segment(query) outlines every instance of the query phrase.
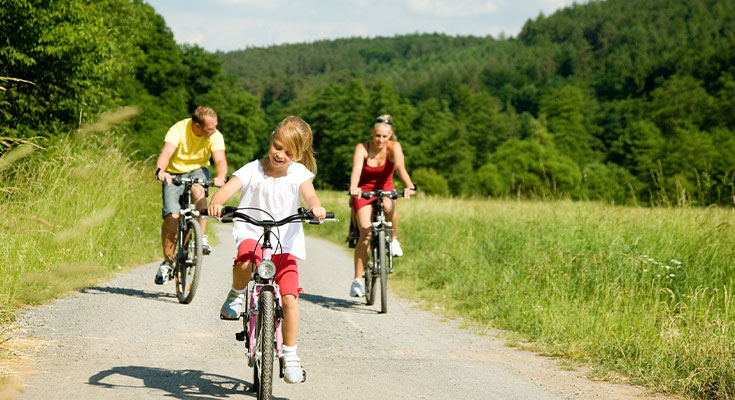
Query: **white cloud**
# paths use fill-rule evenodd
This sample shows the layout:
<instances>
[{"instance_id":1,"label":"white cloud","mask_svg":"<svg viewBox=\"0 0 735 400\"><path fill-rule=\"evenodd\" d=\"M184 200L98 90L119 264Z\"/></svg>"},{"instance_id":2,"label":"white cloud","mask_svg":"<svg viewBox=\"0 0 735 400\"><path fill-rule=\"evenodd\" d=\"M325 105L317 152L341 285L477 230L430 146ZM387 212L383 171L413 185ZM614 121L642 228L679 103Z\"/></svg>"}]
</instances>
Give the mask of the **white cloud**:
<instances>
[{"instance_id":1,"label":"white cloud","mask_svg":"<svg viewBox=\"0 0 735 400\"><path fill-rule=\"evenodd\" d=\"M462 1L452 0L408 0L407 4L410 9L420 14L436 17L468 17L486 14L491 14L496 12L498 8L495 1L483 0L466 0Z\"/></svg>"}]
</instances>

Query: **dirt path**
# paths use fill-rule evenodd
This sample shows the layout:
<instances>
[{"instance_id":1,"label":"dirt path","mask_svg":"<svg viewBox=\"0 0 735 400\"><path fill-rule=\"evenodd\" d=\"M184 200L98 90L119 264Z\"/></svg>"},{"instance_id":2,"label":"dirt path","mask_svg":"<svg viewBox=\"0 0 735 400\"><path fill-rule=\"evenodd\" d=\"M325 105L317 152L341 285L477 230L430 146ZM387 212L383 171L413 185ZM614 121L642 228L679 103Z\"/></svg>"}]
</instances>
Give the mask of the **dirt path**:
<instances>
[{"instance_id":1,"label":"dirt path","mask_svg":"<svg viewBox=\"0 0 735 400\"><path fill-rule=\"evenodd\" d=\"M351 251L323 240L308 238L308 259L300 264L302 286L306 292L301 298L301 328L298 348L308 379L303 385L288 385L279 380L274 386L274 398L289 399L643 399L640 388L587 381L580 373L562 370L553 360L505 347L503 342L488 335L477 335L391 294L388 315L377 314L378 306L369 307L361 300L348 297L351 268ZM33 373L23 379L24 399L58 398L91 399L136 399L149 398L210 399L251 398L252 373L244 360L244 345L233 337L242 324L219 320L218 310L230 286L230 267L234 253L229 226L212 223L223 242L204 261L204 269L198 293L190 305L178 304L172 283L161 287L152 283L158 263L146 265L99 286L87 288L76 294L21 314L15 334L22 339L44 344L34 353Z\"/></svg>"}]
</instances>

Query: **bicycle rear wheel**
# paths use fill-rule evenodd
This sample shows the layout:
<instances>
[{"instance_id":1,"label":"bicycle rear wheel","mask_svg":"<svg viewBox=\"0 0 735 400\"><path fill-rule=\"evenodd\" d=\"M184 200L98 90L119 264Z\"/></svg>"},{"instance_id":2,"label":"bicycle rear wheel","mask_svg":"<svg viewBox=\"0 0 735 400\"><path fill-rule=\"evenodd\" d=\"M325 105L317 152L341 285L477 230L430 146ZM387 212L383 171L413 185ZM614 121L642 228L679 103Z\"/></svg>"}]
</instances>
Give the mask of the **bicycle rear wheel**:
<instances>
[{"instance_id":1,"label":"bicycle rear wheel","mask_svg":"<svg viewBox=\"0 0 735 400\"><path fill-rule=\"evenodd\" d=\"M178 233L183 236L183 240L177 240L177 247L180 242L181 248L175 248L176 260L176 264L174 268L174 273L177 298L180 303L187 304L192 301L196 292L198 285L202 260L202 237L200 225L197 220L188 220L185 231Z\"/></svg>"},{"instance_id":2,"label":"bicycle rear wheel","mask_svg":"<svg viewBox=\"0 0 735 400\"><path fill-rule=\"evenodd\" d=\"M386 264L386 238L385 231L381 230L378 234L378 249L377 254L379 258L378 262L381 286L381 313L387 313L387 273L388 275Z\"/></svg>"},{"instance_id":3,"label":"bicycle rear wheel","mask_svg":"<svg viewBox=\"0 0 735 400\"><path fill-rule=\"evenodd\" d=\"M257 392L257 398L260 400L270 400L272 396L273 373L275 330L274 293L269 290L262 290L259 295L259 309L256 326L256 341L255 352L260 354L260 357L256 357L254 372L254 386Z\"/></svg>"}]
</instances>

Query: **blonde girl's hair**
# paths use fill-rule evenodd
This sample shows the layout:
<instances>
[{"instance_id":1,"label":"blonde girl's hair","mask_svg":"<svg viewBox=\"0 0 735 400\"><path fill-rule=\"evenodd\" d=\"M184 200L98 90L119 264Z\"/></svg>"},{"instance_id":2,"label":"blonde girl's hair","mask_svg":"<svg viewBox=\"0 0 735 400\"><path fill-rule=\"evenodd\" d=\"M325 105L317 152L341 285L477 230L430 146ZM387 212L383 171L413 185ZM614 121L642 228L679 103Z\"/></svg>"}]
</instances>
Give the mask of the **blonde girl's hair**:
<instances>
[{"instance_id":1,"label":"blonde girl's hair","mask_svg":"<svg viewBox=\"0 0 735 400\"><path fill-rule=\"evenodd\" d=\"M390 141L396 141L397 139L395 133L392 126L393 122L392 117L388 114L384 114L377 117L376 118L371 129L371 133L375 132L378 126L387 126L390 130L391 134Z\"/></svg>"},{"instance_id":2,"label":"blonde girl's hair","mask_svg":"<svg viewBox=\"0 0 735 400\"><path fill-rule=\"evenodd\" d=\"M313 141L311 127L302 119L295 116L289 116L282 120L274 131L271 138L272 142L277 135L283 143L293 154L293 158L298 162L302 164L316 176L317 168L313 150Z\"/></svg>"}]
</instances>

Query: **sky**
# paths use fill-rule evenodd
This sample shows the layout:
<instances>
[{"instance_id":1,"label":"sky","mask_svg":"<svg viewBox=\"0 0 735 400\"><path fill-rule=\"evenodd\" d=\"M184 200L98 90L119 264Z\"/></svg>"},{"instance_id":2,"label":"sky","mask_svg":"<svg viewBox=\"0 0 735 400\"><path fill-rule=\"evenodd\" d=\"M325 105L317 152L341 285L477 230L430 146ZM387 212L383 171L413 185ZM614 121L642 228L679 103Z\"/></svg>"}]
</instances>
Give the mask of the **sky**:
<instances>
[{"instance_id":1,"label":"sky","mask_svg":"<svg viewBox=\"0 0 735 400\"><path fill-rule=\"evenodd\" d=\"M298 43L354 37L372 38L378 36L388 37L416 33L441 33L453 36L466 35L499 37L502 32L506 37L517 36L527 19L535 19L541 12L548 16L558 9L572 5L573 0L290 0L211 0L204 2L197 0L146 0L163 17L178 43L196 44L211 52L244 49L248 47L263 47L287 43Z\"/></svg>"}]
</instances>

